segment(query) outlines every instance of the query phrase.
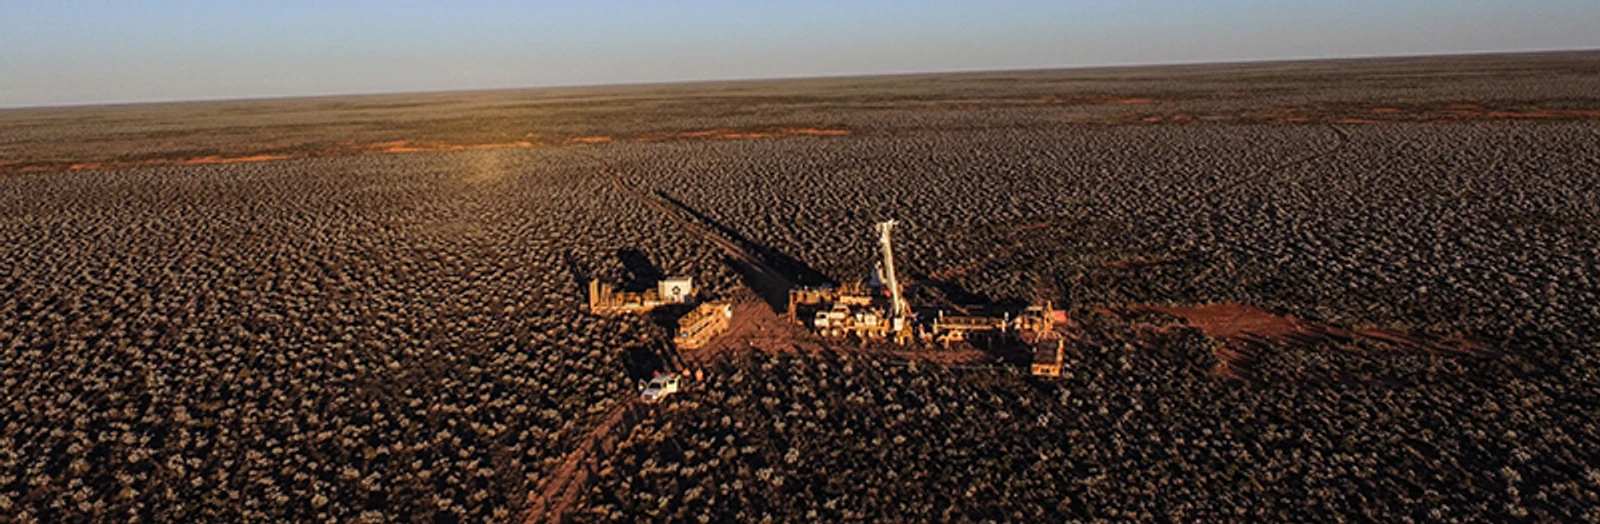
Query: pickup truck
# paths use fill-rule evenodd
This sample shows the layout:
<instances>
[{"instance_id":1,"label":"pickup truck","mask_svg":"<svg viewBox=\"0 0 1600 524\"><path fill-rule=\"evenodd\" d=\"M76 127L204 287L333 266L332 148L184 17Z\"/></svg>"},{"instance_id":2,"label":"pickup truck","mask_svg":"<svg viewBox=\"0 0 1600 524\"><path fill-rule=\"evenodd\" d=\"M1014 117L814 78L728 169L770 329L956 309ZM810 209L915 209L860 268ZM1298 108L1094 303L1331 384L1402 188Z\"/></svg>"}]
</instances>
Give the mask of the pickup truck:
<instances>
[{"instance_id":1,"label":"pickup truck","mask_svg":"<svg viewBox=\"0 0 1600 524\"><path fill-rule=\"evenodd\" d=\"M654 403L671 394L679 391L681 384L681 377L677 374L673 373L654 376L651 380L643 389L641 393L641 400L648 403Z\"/></svg>"}]
</instances>

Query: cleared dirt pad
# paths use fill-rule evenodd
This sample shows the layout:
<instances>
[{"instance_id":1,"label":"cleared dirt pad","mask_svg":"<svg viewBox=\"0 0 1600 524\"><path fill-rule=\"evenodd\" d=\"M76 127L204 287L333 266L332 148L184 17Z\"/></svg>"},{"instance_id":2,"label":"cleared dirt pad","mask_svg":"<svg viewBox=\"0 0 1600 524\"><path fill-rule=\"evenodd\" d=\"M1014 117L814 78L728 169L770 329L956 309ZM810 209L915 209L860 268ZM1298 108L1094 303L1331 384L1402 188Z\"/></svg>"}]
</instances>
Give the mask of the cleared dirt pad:
<instances>
[{"instance_id":1,"label":"cleared dirt pad","mask_svg":"<svg viewBox=\"0 0 1600 524\"><path fill-rule=\"evenodd\" d=\"M1397 351L1413 351L1485 357L1495 354L1482 344L1455 337L1440 338L1426 337L1395 330L1364 329L1348 330L1287 315L1275 314L1257 307L1234 303L1186 306L1153 306L1132 308L1131 311L1156 311L1181 318L1189 325L1200 329L1208 336L1227 344L1217 352L1221 365L1214 373L1232 378L1241 378L1253 376L1248 367L1259 352L1273 350L1272 346L1314 346L1325 342L1340 351L1371 351L1356 348L1352 343L1362 339L1378 342L1381 349Z\"/></svg>"}]
</instances>

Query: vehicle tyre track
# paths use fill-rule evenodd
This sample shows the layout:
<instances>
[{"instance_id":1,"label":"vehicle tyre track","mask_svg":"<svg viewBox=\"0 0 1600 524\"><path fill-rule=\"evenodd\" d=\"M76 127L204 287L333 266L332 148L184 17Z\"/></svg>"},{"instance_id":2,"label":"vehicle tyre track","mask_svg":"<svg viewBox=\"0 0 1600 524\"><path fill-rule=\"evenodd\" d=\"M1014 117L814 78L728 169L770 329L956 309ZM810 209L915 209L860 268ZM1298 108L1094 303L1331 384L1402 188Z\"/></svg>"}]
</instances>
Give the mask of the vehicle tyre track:
<instances>
[{"instance_id":1,"label":"vehicle tyre track","mask_svg":"<svg viewBox=\"0 0 1600 524\"><path fill-rule=\"evenodd\" d=\"M599 458L614 451L617 444L625 440L649 412L648 407L632 398L624 400L598 425L587 433L576 447L564 457L551 476L540 482L538 487L529 493L521 520L526 523L563 522L577 509L599 472ZM759 295L766 297L770 304L778 304L772 300L781 293L786 300L791 283L779 273L733 241L715 233L689 216L687 210L665 199L642 192L627 185L609 164L595 155L578 152L592 161L617 189L655 209L685 230L715 245L741 267L734 267L746 276L746 284Z\"/></svg>"}]
</instances>

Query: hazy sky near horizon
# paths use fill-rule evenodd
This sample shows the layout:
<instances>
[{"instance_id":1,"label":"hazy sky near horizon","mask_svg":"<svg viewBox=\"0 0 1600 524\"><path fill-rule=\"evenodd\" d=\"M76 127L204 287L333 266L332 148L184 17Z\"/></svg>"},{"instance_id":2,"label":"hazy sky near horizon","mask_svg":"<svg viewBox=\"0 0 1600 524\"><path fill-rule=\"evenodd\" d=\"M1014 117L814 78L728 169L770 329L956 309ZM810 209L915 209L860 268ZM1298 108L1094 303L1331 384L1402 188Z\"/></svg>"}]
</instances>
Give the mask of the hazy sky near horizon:
<instances>
[{"instance_id":1,"label":"hazy sky near horizon","mask_svg":"<svg viewBox=\"0 0 1600 524\"><path fill-rule=\"evenodd\" d=\"M1600 2L1589 0L1336 0L1169 0L947 1L906 2L823 0L802 2L601 0L585 2L499 1L436 2L348 0L212 1L0 0L0 107L96 103L785 77L1470 52L1600 48Z\"/></svg>"}]
</instances>

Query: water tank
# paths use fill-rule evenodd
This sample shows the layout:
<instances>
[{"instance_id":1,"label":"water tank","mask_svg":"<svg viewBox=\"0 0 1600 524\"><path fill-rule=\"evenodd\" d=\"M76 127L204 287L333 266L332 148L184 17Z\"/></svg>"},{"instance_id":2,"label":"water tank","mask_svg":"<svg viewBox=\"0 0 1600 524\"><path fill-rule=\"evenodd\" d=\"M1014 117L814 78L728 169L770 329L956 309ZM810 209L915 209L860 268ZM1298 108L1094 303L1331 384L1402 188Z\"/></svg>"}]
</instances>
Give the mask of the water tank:
<instances>
[{"instance_id":1,"label":"water tank","mask_svg":"<svg viewBox=\"0 0 1600 524\"><path fill-rule=\"evenodd\" d=\"M681 303L686 301L693 295L694 291L692 278L685 276L675 276L661 280L658 285L658 291L662 301L669 303Z\"/></svg>"}]
</instances>

